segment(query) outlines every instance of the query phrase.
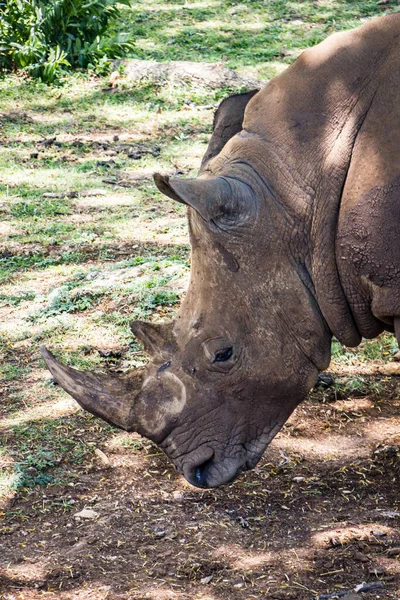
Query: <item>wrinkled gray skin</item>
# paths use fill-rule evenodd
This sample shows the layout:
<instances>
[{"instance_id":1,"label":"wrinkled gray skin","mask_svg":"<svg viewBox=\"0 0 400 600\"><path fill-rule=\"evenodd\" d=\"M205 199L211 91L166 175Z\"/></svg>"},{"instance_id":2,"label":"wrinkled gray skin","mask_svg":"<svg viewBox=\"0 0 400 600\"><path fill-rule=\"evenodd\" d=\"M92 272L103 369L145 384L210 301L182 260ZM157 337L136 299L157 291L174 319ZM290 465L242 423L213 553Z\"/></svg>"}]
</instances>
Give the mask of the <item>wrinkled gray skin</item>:
<instances>
[{"instance_id":1,"label":"wrinkled gray skin","mask_svg":"<svg viewBox=\"0 0 400 600\"><path fill-rule=\"evenodd\" d=\"M323 43L303 53L289 69L257 93L232 97L221 105L215 119L213 135L197 180L184 181L155 175L156 186L169 197L187 204L192 252L191 278L188 293L174 322L159 326L135 321L131 327L153 359L143 372L135 372L124 378L78 372L60 364L46 349L42 353L55 379L87 410L129 431L135 430L158 444L192 485L215 488L257 464L264 450L329 362L332 333L346 345L357 346L362 336L373 337L386 328L400 336L400 56L400 14L380 18L352 32L336 34Z\"/></svg>"}]
</instances>

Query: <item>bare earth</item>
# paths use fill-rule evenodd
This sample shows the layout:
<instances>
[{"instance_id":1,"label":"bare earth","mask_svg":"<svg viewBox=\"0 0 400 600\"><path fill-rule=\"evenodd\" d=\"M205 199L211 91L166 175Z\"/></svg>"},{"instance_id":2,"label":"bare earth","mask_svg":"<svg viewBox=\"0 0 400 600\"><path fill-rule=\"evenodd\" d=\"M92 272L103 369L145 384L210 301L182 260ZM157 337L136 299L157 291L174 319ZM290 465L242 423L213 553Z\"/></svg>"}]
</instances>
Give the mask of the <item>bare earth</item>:
<instances>
[{"instance_id":1,"label":"bare earth","mask_svg":"<svg viewBox=\"0 0 400 600\"><path fill-rule=\"evenodd\" d=\"M116 431L109 434L108 441L98 444L98 421L90 418L85 441L100 446L72 483L15 494L3 503L4 518L0 540L0 597L5 600L50 598L69 599L230 599L235 600L255 598L306 600L327 594L348 592L363 582L371 583L370 592L346 594L346 599L399 598L400 583L399 414L399 379L365 375L371 388L376 381L382 385L380 395L346 396L335 400L331 391L318 391L298 409L256 469L224 488L205 492L189 487L154 446L137 438L136 450L131 436ZM121 451L121 438L132 442ZM79 428L71 437L81 435Z\"/></svg>"}]
</instances>

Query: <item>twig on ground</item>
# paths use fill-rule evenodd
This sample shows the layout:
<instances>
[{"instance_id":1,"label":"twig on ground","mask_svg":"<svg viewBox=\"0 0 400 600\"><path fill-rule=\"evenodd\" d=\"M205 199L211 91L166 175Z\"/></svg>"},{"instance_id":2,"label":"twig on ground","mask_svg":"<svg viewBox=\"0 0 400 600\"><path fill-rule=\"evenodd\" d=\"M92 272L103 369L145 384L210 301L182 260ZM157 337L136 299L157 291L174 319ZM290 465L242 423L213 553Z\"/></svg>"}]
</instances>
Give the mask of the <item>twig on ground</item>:
<instances>
[{"instance_id":1,"label":"twig on ground","mask_svg":"<svg viewBox=\"0 0 400 600\"><path fill-rule=\"evenodd\" d=\"M283 461L279 463L278 467L280 467L284 466L293 460L293 459L285 454L283 450L278 451L284 460Z\"/></svg>"},{"instance_id":2,"label":"twig on ground","mask_svg":"<svg viewBox=\"0 0 400 600\"><path fill-rule=\"evenodd\" d=\"M102 179L103 183L105 183L109 185L120 186L118 187L128 188L132 187L132 185L122 180L117 180L117 181L106 179Z\"/></svg>"},{"instance_id":3,"label":"twig on ground","mask_svg":"<svg viewBox=\"0 0 400 600\"><path fill-rule=\"evenodd\" d=\"M78 191L60 192L53 193L49 192L43 194L43 198L55 199L62 198L76 198L80 196L85 197L92 197L102 195L106 195L107 191L103 189L96 189L91 189Z\"/></svg>"},{"instance_id":4,"label":"twig on ground","mask_svg":"<svg viewBox=\"0 0 400 600\"><path fill-rule=\"evenodd\" d=\"M384 583L380 581L368 583L364 582L358 585L351 589L343 591L330 593L331 594L323 594L312 598L312 600L328 600L338 598L342 598L353 593L363 593L377 590L385 587Z\"/></svg>"}]
</instances>

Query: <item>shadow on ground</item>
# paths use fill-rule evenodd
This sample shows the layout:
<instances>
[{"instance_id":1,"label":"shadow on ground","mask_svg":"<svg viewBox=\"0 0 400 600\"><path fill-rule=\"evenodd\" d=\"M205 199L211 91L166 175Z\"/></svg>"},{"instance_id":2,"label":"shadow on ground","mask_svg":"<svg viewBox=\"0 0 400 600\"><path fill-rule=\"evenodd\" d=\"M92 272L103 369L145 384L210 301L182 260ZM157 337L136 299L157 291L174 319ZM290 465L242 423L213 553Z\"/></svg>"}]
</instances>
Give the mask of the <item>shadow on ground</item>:
<instances>
[{"instance_id":1,"label":"shadow on ground","mask_svg":"<svg viewBox=\"0 0 400 600\"><path fill-rule=\"evenodd\" d=\"M223 488L204 492L190 488L154 446L136 436L118 432L89 416L70 413L76 409L72 400L59 416L7 426L7 414L3 420L4 454L9 460L8 471L19 474L19 484L3 505L1 537L1 589L4 594L23 593L25 598L74 598L235 599L254 598L309 600L318 594L346 591L363 582L382 582L382 587L362 598L396 598L400 580L400 568L396 548L400 547L398 485L399 471L399 380L380 378L381 394L352 395L329 402L324 392L315 392L310 400L301 405L255 470ZM42 457L45 464L29 464L29 456ZM40 475L54 478L46 485L39 485Z\"/></svg>"}]
</instances>

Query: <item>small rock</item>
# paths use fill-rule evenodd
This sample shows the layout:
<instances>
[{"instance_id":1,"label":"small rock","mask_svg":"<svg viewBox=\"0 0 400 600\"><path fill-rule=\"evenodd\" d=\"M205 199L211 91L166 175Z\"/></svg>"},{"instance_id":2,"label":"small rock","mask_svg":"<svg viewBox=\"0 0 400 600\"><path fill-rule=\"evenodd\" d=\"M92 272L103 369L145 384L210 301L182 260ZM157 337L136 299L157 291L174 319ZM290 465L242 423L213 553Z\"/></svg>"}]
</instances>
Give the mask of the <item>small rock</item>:
<instances>
[{"instance_id":1,"label":"small rock","mask_svg":"<svg viewBox=\"0 0 400 600\"><path fill-rule=\"evenodd\" d=\"M27 468L26 469L26 473L31 476L33 476L33 477L38 475L38 470L34 467L29 467Z\"/></svg>"},{"instance_id":2,"label":"small rock","mask_svg":"<svg viewBox=\"0 0 400 600\"><path fill-rule=\"evenodd\" d=\"M386 532L374 531L373 531L371 532L373 536L377 538L384 537L388 534Z\"/></svg>"},{"instance_id":3,"label":"small rock","mask_svg":"<svg viewBox=\"0 0 400 600\"><path fill-rule=\"evenodd\" d=\"M371 567L369 570L369 574L378 577L382 576L385 572L383 568L379 566L374 566L376 567Z\"/></svg>"},{"instance_id":4,"label":"small rock","mask_svg":"<svg viewBox=\"0 0 400 600\"><path fill-rule=\"evenodd\" d=\"M30 153L30 158L33 159L37 159L39 155L39 153L37 152L34 152Z\"/></svg>"},{"instance_id":5,"label":"small rock","mask_svg":"<svg viewBox=\"0 0 400 600\"><path fill-rule=\"evenodd\" d=\"M213 578L213 575L205 577L200 580L200 583L204 585L209 584Z\"/></svg>"},{"instance_id":6,"label":"small rock","mask_svg":"<svg viewBox=\"0 0 400 600\"><path fill-rule=\"evenodd\" d=\"M240 516L239 515L238 520L242 528L249 528L249 524L247 520Z\"/></svg>"},{"instance_id":7,"label":"small rock","mask_svg":"<svg viewBox=\"0 0 400 600\"><path fill-rule=\"evenodd\" d=\"M387 551L387 555L390 557L395 557L399 555L400 555L400 547L392 547L394 548L389 548Z\"/></svg>"},{"instance_id":8,"label":"small rock","mask_svg":"<svg viewBox=\"0 0 400 600\"><path fill-rule=\"evenodd\" d=\"M96 456L97 456L104 466L109 467L111 466L110 460L109 459L105 453L101 450L97 448L96 448L94 452Z\"/></svg>"},{"instance_id":9,"label":"small rock","mask_svg":"<svg viewBox=\"0 0 400 600\"><path fill-rule=\"evenodd\" d=\"M180 501L184 499L184 494L182 492L178 491L174 491L173 493L172 491L172 496L174 501Z\"/></svg>"},{"instance_id":10,"label":"small rock","mask_svg":"<svg viewBox=\"0 0 400 600\"><path fill-rule=\"evenodd\" d=\"M305 480L305 477L299 476L293 477L293 482L298 483L300 483Z\"/></svg>"},{"instance_id":11,"label":"small rock","mask_svg":"<svg viewBox=\"0 0 400 600\"><path fill-rule=\"evenodd\" d=\"M99 516L97 512L91 509L83 509L83 510L79 512L74 515L74 518L92 519L96 519Z\"/></svg>"},{"instance_id":12,"label":"small rock","mask_svg":"<svg viewBox=\"0 0 400 600\"><path fill-rule=\"evenodd\" d=\"M320 373L318 376L317 381L315 387L318 388L318 387L327 388L334 386L335 382L334 378L330 374L326 373Z\"/></svg>"},{"instance_id":13,"label":"small rock","mask_svg":"<svg viewBox=\"0 0 400 600\"><path fill-rule=\"evenodd\" d=\"M161 539L167 536L167 532L164 530L156 529L158 530L155 530L154 534L157 539Z\"/></svg>"},{"instance_id":14,"label":"small rock","mask_svg":"<svg viewBox=\"0 0 400 600\"><path fill-rule=\"evenodd\" d=\"M87 274L89 275L86 276L86 280L92 280L96 278L100 275L100 272L98 271L93 271Z\"/></svg>"},{"instance_id":15,"label":"small rock","mask_svg":"<svg viewBox=\"0 0 400 600\"><path fill-rule=\"evenodd\" d=\"M51 137L53 138L49 138L41 140L37 143L44 147L48 147L52 145L53 145L56 140L56 137Z\"/></svg>"},{"instance_id":16,"label":"small rock","mask_svg":"<svg viewBox=\"0 0 400 600\"><path fill-rule=\"evenodd\" d=\"M361 552L357 551L354 555L354 559L360 562L369 562L369 560L370 560L368 556Z\"/></svg>"}]
</instances>

